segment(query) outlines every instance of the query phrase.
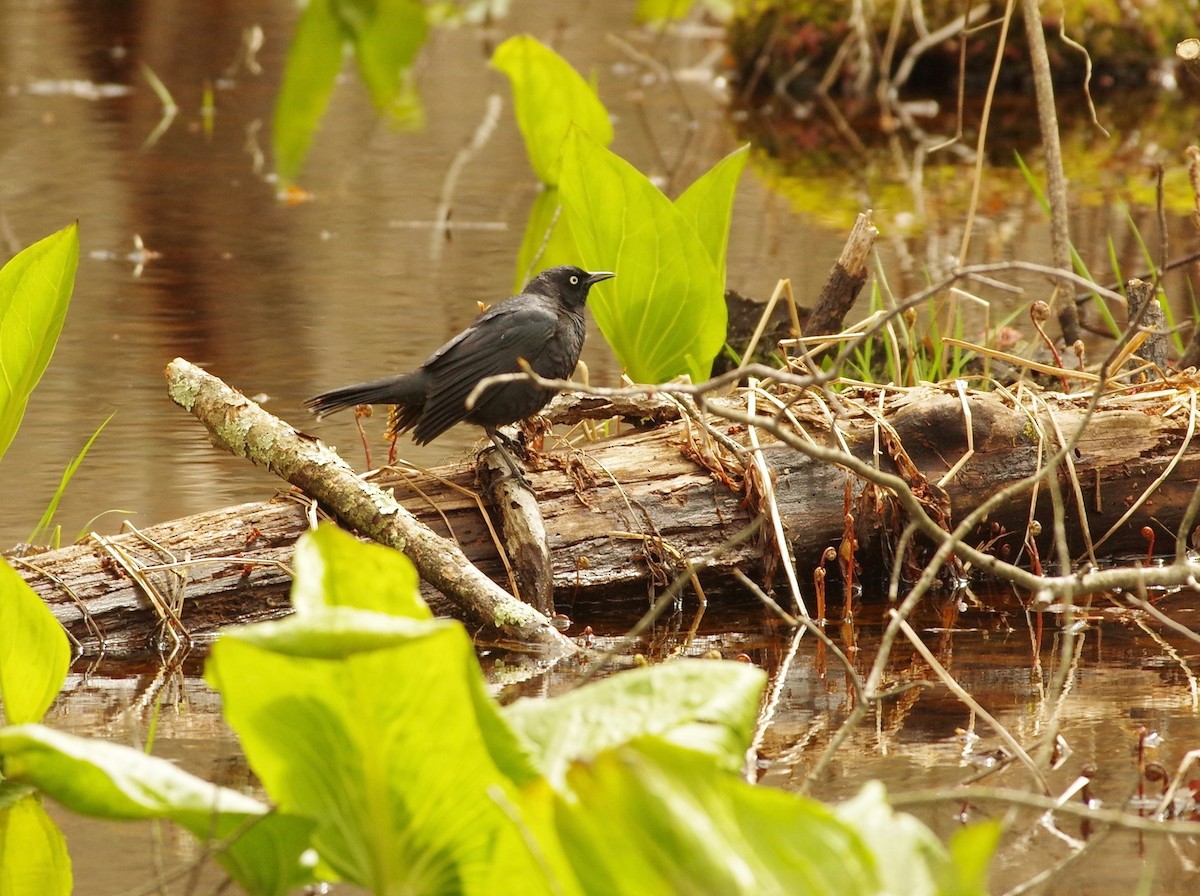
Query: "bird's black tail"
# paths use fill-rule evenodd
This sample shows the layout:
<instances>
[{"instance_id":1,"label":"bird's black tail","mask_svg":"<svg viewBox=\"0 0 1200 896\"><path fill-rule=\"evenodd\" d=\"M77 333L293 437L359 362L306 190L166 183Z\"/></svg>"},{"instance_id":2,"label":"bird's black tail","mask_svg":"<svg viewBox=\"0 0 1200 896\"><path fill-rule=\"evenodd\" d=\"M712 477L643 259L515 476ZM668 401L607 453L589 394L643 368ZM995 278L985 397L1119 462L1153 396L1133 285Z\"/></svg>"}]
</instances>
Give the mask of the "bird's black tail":
<instances>
[{"instance_id":1,"label":"bird's black tail","mask_svg":"<svg viewBox=\"0 0 1200 896\"><path fill-rule=\"evenodd\" d=\"M310 398L305 401L306 407L316 415L321 416L361 404L387 404L413 407L419 411L425 402L426 389L421 377L414 373L380 379L339 388Z\"/></svg>"}]
</instances>

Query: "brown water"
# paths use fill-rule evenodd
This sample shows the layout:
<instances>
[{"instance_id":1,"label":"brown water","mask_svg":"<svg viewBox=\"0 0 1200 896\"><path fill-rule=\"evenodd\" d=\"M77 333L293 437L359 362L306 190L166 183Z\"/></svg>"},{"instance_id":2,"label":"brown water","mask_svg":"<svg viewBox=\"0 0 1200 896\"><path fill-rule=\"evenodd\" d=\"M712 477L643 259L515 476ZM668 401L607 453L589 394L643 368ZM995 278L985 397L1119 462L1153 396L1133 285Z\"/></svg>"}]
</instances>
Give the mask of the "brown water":
<instances>
[{"instance_id":1,"label":"brown water","mask_svg":"<svg viewBox=\"0 0 1200 896\"><path fill-rule=\"evenodd\" d=\"M1200 644L1153 630L1139 616L1098 601L1081 635L1077 663L1068 680L1071 694L1058 721L1070 753L1061 767L1046 776L1054 792L1062 792L1088 763L1096 767L1092 791L1105 808L1122 808L1138 786L1135 750L1140 736L1155 735L1145 759L1160 762L1173 772L1185 753L1200 744L1200 699L1194 669L1200 661ZM183 670L168 673L151 661L143 668L111 664L75 670L47 722L69 731L141 746L154 724L155 752L202 776L233 787L249 787L252 779L232 735L219 716L219 701L197 676L199 663L190 660ZM1049 724L1047 689L1059 647L1052 613L1041 619L1000 595L986 595L989 611L965 609L962 596L931 598L914 625L942 665L1023 744L1031 744ZM991 768L1003 742L943 688L933 687L887 703L853 732L809 792L832 801L852 795L868 777L881 780L894 795L935 787L948 789ZM1098 833L1089 842L1068 818L1053 830L1040 824L1036 811L1015 817L994 868L994 892L1003 892L1073 854L1065 836L1089 843L1087 858L1053 880L1041 893L1133 893L1138 879L1151 878L1153 894L1192 894L1200 848L1194 841ZM762 746L763 783L796 790L852 707L850 680L843 666L812 637L803 638L781 687L774 719ZM80 893L114 894L199 861L199 848L187 835L154 826L83 821L51 806L53 816L67 832ZM731 595L716 601L703 618L695 641L685 642L696 608L690 604L633 644L619 644L623 654L640 653L654 660L679 649L694 656L716 651L729 659L743 654L775 677L789 639L775 617ZM866 607L854 628L831 627L831 635L850 651L855 672L865 677L879 645L881 609ZM547 674L494 688L499 697L557 694L577 684L581 670L566 663ZM887 681L933 678L904 642L893 648ZM944 837L960 826L961 803L909 808ZM1175 596L1158 605L1193 630L1200 628L1200 612L1193 597ZM1024 789L1029 779L1020 764L1010 764L981 779L983 784ZM578 619L595 627L599 648L629 622L610 613ZM519 658L485 653L482 666L499 680L519 666ZM980 803L967 808L969 819L1000 817L1000 808ZM1147 793L1157 797L1159 785L1146 784ZM111 848L114 839L123 845L116 856Z\"/></svg>"},{"instance_id":2,"label":"brown water","mask_svg":"<svg viewBox=\"0 0 1200 896\"><path fill-rule=\"evenodd\" d=\"M507 83L484 65L491 45L508 34L531 30L599 80L601 96L616 117L615 151L678 189L737 144L718 78L719 33L706 27L656 36L630 26L632 4L521 2L491 35L473 27L433 31L417 72L427 120L420 132L396 132L375 122L363 92L349 72L337 92L301 183L316 199L293 207L279 203L268 177L270 112L296 10L294 2L106 4L24 0L0 5L0 239L8 253L79 218L83 250L72 308L54 361L30 404L24 427L0 467L0 546L28 535L72 456L108 414L117 413L67 492L59 515L67 541L87 527L111 533L125 517L141 525L272 494L272 478L211 448L201 427L165 397L161 369L178 354L200 363L287 419L346 447L358 441L346 419L313 423L300 407L304 397L331 386L413 366L474 316L476 302L506 295L535 186L511 113ZM1076 754L1053 782L1063 784L1087 761L1102 769L1096 788L1110 806L1131 788L1131 753L1137 728L1148 727L1164 737L1157 757L1170 768L1200 741L1195 682L1196 644L1148 633L1126 616L1108 615L1087 631L1063 730ZM881 227L880 257L895 291L923 284L924 270L958 248L953 216L935 204L913 230L914 201L903 188L871 197L846 189L818 214L772 190L769 164L754 160L739 189L730 247L729 286L765 298L779 277L791 277L801 302L811 301L845 238L841 221L872 204ZM237 786L249 779L211 694L198 679L145 668L77 666L50 723L75 731L137 744L147 736L149 707L161 701L154 751L206 777ZM971 726L967 711L938 687L887 708L851 736L813 793L837 799L877 776L895 791L960 781L997 742L981 724L969 751L957 729ZM1045 722L1041 686L1052 663L1053 637L1034 650L1023 610L960 614L950 629L926 635L941 659L1018 737L1034 737ZM765 747L768 783L794 787L847 711L847 678L811 639L802 642ZM80 893L122 893L196 857L197 847L184 835L148 826L94 824L54 811L68 834ZM1141 873L1153 868L1156 893L1192 891L1195 844L1172 842L1160 852L1122 834L1046 892L1132 892ZM1109 234L1127 271L1141 267L1124 215L1152 235L1153 210L1125 204L1120 190L1074 212L1072 232L1092 269L1105 270ZM782 630L757 608L709 611L692 652L742 653L773 671L787 643ZM997 196L973 258L1048 261L1046 230L1031 196ZM504 105L490 141L464 168L453 197L453 239L446 241L431 228L451 160L472 136L494 94ZM996 872L1000 890L1066 854L1061 842L1031 828L1026 857L1007 851ZM467 427L424 449L403 448L408 459L427 464L466 454L478 435ZM151 146L163 110L139 68L144 63L171 89L181 113ZM262 74L233 70L245 27L263 28ZM612 383L618 370L594 328L585 354L595 382ZM637 648L654 657L678 645L690 620L683 616ZM880 629L877 610L856 629L858 665L871 663ZM574 680L569 668L513 690L555 692ZM1172 246L1181 254L1193 238L1183 214L1171 213ZM951 806L919 811L944 834L955 825ZM680 72L677 87L658 76L637 54L647 54ZM208 83L216 100L210 135L199 110ZM943 195L966 191L966 172L937 184ZM1153 157L1154 133L1120 136ZM1200 620L1178 597L1172 611L1195 630ZM908 651L896 649L896 674L912 668ZM157 255L137 263L134 235ZM1131 164L1130 180L1146 183L1145 169ZM615 632L631 620L594 620ZM1008 770L1002 782L1021 783L1019 771ZM923 627L945 626L933 612Z\"/></svg>"},{"instance_id":3,"label":"brown water","mask_svg":"<svg viewBox=\"0 0 1200 896\"><path fill-rule=\"evenodd\" d=\"M269 174L270 114L296 9L292 0L220 4L83 4L47 1L0 4L0 242L11 252L79 218L83 252L73 304L54 362L32 398L23 428L0 468L0 546L26 538L49 501L65 466L106 416L117 414L68 489L59 516L67 542L89 527L111 533L126 518L143 525L270 494L272 478L211 448L201 427L165 397L161 370L177 354L202 364L281 416L346 446L357 441L344 417L315 424L301 406L303 398L327 388L413 366L473 318L477 302L507 295L527 214L536 190L512 116L506 80L484 64L496 39L527 29L554 43L582 72L596 72L602 97L617 119L614 149L652 176L672 180L674 193L737 144L712 62L720 48L714 28L660 37L632 28L626 4L533 2L519 3L494 35L471 27L433 32L420 58L418 80L427 115L424 129L400 133L378 123L350 70L335 95L302 181L316 201L290 206L277 202ZM761 156L753 160L738 192L728 266L730 287L765 299L779 277L791 277L801 303L811 303L845 238L840 221L873 204L881 228L880 255L893 291L916 287L957 248L961 215L926 197L926 228L914 227L914 198L903 186L869 197L845 178L861 161L831 146L829 159L840 169L806 177L839 185L819 213L801 213L768 186L776 177ZM1027 190L989 197L973 259L1049 260L1041 212ZM1078 248L1093 270L1105 271L1109 234L1126 271L1141 269L1140 251L1124 219L1128 211L1150 240L1155 236L1152 210L1124 204L1124 191L1111 190L1102 203L1078 209L1073 224ZM476 131L493 94L504 104L492 137L463 169L452 201L453 240L433 236L432 226L450 162ZM465 426L423 450L406 444L406 457L423 465L463 455L479 435ZM155 144L145 145L162 120L162 108L140 68L144 63L169 87L181 111ZM596 383L613 383L618 370L594 327L585 354ZM262 75L236 68L244 28L263 28ZM968 190L966 171L928 175L927 192L960 202ZM680 94L627 47L676 67ZM1183 214L1169 217L1177 254L1195 243ZM1150 135L1133 138L1149 158L1176 158ZM209 135L200 114L204 89L212 84L215 108ZM156 256L140 266L131 258L136 234ZM1130 162L1128 186L1146 189L1146 169ZM905 166L900 157L871 163L885 171ZM1176 288L1181 314L1186 313L1187 291ZM79 86L104 96L80 97Z\"/></svg>"}]
</instances>

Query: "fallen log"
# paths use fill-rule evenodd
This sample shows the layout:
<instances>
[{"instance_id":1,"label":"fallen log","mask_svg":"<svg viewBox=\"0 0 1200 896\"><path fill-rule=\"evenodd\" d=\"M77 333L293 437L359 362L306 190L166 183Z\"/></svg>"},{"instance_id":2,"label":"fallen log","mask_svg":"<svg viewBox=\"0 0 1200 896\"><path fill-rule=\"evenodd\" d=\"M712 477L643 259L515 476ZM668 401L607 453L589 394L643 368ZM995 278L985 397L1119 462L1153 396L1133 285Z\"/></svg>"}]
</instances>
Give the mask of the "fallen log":
<instances>
[{"instance_id":1,"label":"fallen log","mask_svg":"<svg viewBox=\"0 0 1200 896\"><path fill-rule=\"evenodd\" d=\"M454 601L461 613L490 634L514 641L517 646L537 649L553 660L574 653L576 646L561 635L546 616L504 591L467 561L456 543L438 536L395 501L392 495L358 477L337 453L263 410L255 403L191 363L177 357L166 369L170 398L201 420L220 447L265 467L311 496L334 506L340 519L372 538L406 553L421 577ZM167 622L178 622L168 613Z\"/></svg>"},{"instance_id":2,"label":"fallen log","mask_svg":"<svg viewBox=\"0 0 1200 896\"><path fill-rule=\"evenodd\" d=\"M1034 471L1065 440L1076 439L1069 469L1057 473L1067 506L1066 522L1073 549L1146 553L1146 526L1166 551L1200 477L1195 384L1108 395L1088 418L1088 398L1033 391L973 393L932 386L905 390L860 389L841 393L834 434L832 408L814 391L787 396L789 426L826 448L842 444L857 457L892 472L911 465L910 475L925 481L934 503L944 502L948 525L962 518L983 500ZM745 442L744 425L718 419L721 404L711 399L710 427L687 418L534 456L526 475L538 497L552 559L554 591L559 608L573 606L577 622L586 615L588 603L645 590L697 558L708 558L708 576L730 575L734 569L761 570L770 545L753 539L714 556L714 549L753 522L763 508L742 474L741 458L718 440ZM148 585L175 596L179 620L191 636L202 636L228 623L281 614L291 545L310 523L304 506L291 497L221 510L29 557L17 567L87 652L141 649L156 642L164 624L147 595ZM894 500L835 466L759 433L801 584L809 583L824 550L842 543L849 508L858 541L856 561L867 573L890 571L890 547L905 522ZM475 470L465 464L430 471L393 471L372 479L418 520L459 545L466 560L496 582L508 581L475 489ZM1033 516L1044 524L1037 542L1042 558L1050 556L1050 501L1044 482L1034 507L1027 491L1003 503L968 540L1015 559L1027 543L1026 523ZM113 558L116 550L135 557L146 569L137 578ZM724 405L744 413L745 402L735 395Z\"/></svg>"}]
</instances>

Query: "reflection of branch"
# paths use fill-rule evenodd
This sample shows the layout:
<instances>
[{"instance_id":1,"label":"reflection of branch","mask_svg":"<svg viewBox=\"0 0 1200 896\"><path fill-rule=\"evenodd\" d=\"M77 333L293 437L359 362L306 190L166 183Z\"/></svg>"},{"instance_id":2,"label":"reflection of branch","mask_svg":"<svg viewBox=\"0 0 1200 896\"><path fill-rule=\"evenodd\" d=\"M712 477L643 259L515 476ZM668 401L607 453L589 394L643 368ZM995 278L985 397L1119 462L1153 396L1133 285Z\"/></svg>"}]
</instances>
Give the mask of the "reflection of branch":
<instances>
[{"instance_id":1,"label":"reflection of branch","mask_svg":"<svg viewBox=\"0 0 1200 896\"><path fill-rule=\"evenodd\" d=\"M1181 821L1164 821L1119 810L1098 808L1079 802L1059 803L1058 799L1009 788L994 788L977 786L889 793L889 800L893 807L900 809L923 804L948 802L958 805L968 802L993 802L1074 816L1099 825L1111 825L1115 827L1151 833L1183 835L1193 837L1200 836L1200 823Z\"/></svg>"},{"instance_id":2,"label":"reflection of branch","mask_svg":"<svg viewBox=\"0 0 1200 896\"><path fill-rule=\"evenodd\" d=\"M168 88L146 64L142 62L141 67L144 76L161 103L163 110L162 117L154 129L142 144L142 150L148 149L156 143L171 125L179 110Z\"/></svg>"},{"instance_id":3,"label":"reflection of branch","mask_svg":"<svg viewBox=\"0 0 1200 896\"><path fill-rule=\"evenodd\" d=\"M498 122L502 107L502 101L499 94L493 94L488 97L484 115L468 144L460 149L447 170L443 183L435 216L435 221L431 236L431 258L436 261L440 258L443 245L450 235L450 217L452 210L452 202L459 175L472 156L488 142Z\"/></svg>"},{"instance_id":4,"label":"reflection of branch","mask_svg":"<svg viewBox=\"0 0 1200 896\"><path fill-rule=\"evenodd\" d=\"M988 3L969 9L966 15L959 16L937 30L914 42L909 48L896 70L896 74L892 77L888 94L893 101L898 95L900 89L908 80L916 63L925 51L946 41L976 24L990 12Z\"/></svg>"},{"instance_id":5,"label":"reflection of branch","mask_svg":"<svg viewBox=\"0 0 1200 896\"><path fill-rule=\"evenodd\" d=\"M622 638L615 639L609 649L595 658L572 684L577 687L587 682L604 669L618 654L627 654L637 638L655 623L664 611L676 601L685 587L694 581L697 574L721 556L754 536L762 525L763 519L761 514L724 542L697 559L683 559L683 569L657 598L652 606Z\"/></svg>"},{"instance_id":6,"label":"reflection of branch","mask_svg":"<svg viewBox=\"0 0 1200 896\"><path fill-rule=\"evenodd\" d=\"M901 630L924 660L952 693L956 696L991 727L1007 745L1010 750L1022 760L1046 795L1051 792L1049 786L1040 770L1018 741L959 684L929 650L913 628L893 610L891 615L897 619Z\"/></svg>"}]
</instances>

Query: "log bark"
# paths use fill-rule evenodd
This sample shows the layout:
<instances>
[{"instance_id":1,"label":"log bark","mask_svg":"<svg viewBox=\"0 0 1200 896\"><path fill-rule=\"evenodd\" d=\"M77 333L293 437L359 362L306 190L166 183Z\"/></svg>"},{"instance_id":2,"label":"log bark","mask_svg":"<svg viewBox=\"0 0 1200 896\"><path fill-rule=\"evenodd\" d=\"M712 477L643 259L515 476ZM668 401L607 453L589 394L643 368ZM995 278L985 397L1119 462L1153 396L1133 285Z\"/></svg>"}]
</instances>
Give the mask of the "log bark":
<instances>
[{"instance_id":1,"label":"log bark","mask_svg":"<svg viewBox=\"0 0 1200 896\"><path fill-rule=\"evenodd\" d=\"M549 618L554 615L554 586L550 554L544 523L535 494L512 477L496 449L485 450L480 458L480 470L489 501L497 516L503 548L516 579L515 595Z\"/></svg>"},{"instance_id":2,"label":"log bark","mask_svg":"<svg viewBox=\"0 0 1200 896\"><path fill-rule=\"evenodd\" d=\"M551 556L556 603L579 620L599 601L634 592L644 598L648 580L704 555L748 525L760 510L737 476L712 472L693 422L681 420L533 458L527 474L541 506ZM1088 399L1022 391L1020 407L1003 393L967 393L974 452L942 486L954 523L1004 486L1031 473L1054 446L1038 442L1083 431L1072 458L1083 504L1076 501L1064 473L1068 528L1075 550L1082 550L1082 523L1090 530L1103 552L1146 552L1142 526L1152 526L1165 550L1200 477L1200 445L1194 437L1195 391L1188 387L1106 397L1090 422L1084 415ZM269 563L287 563L292 542L309 525L303 505L284 499L204 514L110 539L151 565L191 558L180 621L195 636L225 624L284 613L286 573ZM93 542L33 556L17 567L89 653L100 650L99 629L109 652L152 644L160 623L143 590ZM934 485L968 452L968 427L959 395L934 387L879 395L871 390L845 396L838 431L856 456L871 459L879 446L874 416L891 424L916 474ZM764 437L763 455L773 474L779 507L803 583L809 582L823 550L842 542L847 472ZM427 473L394 474L374 480L424 524L459 543L465 559L497 582L508 580L476 499L473 468L460 464ZM859 541L858 562L868 575L890 570L889 545L903 523L893 502L856 479L849 484ZM1026 493L1001 506L969 539L1015 557L1024 541L1030 499ZM712 559L705 574L710 578L762 567L764 545L750 541ZM814 396L800 395L790 409L816 443L833 446L825 409ZM1034 513L1042 523L1041 556L1049 557L1050 515L1046 488ZM182 587L177 573L153 570L146 574L165 589ZM743 427L713 420L722 433L741 440ZM881 448L880 467L895 470L895 460ZM631 617L645 609L641 599L632 605Z\"/></svg>"},{"instance_id":3,"label":"log bark","mask_svg":"<svg viewBox=\"0 0 1200 896\"><path fill-rule=\"evenodd\" d=\"M359 477L334 451L268 413L252 401L183 359L175 359L166 370L171 399L201 420L221 447L267 468L306 493L334 507L341 521L383 543L405 552L423 579L454 600L469 619L520 645L537 648L556 658L575 652L576 646L555 629L546 617L504 591L467 561L457 544L437 535L396 502L392 495Z\"/></svg>"}]
</instances>

